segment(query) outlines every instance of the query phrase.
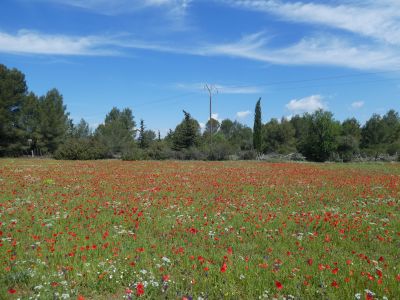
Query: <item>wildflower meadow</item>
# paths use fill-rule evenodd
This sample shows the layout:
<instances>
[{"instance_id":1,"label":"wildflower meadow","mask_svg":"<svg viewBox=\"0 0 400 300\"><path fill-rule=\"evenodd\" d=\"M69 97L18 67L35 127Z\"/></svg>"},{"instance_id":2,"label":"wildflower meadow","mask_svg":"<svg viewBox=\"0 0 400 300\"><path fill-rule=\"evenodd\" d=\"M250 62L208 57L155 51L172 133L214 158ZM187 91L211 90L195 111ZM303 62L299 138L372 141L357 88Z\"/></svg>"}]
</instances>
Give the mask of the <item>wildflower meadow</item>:
<instances>
[{"instance_id":1,"label":"wildflower meadow","mask_svg":"<svg viewBox=\"0 0 400 300\"><path fill-rule=\"evenodd\" d=\"M1 159L0 164L0 299L286 299L400 299L400 164L330 164L246 162L153 162L149 161L127 162L117 160L99 161L61 161L38 159Z\"/></svg>"}]
</instances>

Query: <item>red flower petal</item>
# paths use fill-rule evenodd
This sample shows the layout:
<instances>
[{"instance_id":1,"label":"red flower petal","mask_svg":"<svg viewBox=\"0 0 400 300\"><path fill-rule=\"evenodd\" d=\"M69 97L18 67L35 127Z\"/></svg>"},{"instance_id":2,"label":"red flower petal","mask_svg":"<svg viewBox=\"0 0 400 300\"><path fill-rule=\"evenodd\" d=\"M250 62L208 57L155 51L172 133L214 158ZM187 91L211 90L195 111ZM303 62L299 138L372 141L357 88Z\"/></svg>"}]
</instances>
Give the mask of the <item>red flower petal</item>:
<instances>
[{"instance_id":1,"label":"red flower petal","mask_svg":"<svg viewBox=\"0 0 400 300\"><path fill-rule=\"evenodd\" d=\"M275 285L277 289L281 290L283 287L283 286L279 281L275 281Z\"/></svg>"}]
</instances>

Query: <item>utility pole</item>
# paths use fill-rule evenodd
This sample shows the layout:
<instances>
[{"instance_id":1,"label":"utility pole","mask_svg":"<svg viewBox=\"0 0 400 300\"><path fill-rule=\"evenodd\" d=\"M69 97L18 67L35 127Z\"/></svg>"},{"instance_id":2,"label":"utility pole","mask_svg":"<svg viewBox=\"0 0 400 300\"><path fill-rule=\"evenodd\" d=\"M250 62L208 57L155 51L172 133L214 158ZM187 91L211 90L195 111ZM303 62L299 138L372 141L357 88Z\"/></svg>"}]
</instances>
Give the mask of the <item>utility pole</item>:
<instances>
[{"instance_id":1,"label":"utility pole","mask_svg":"<svg viewBox=\"0 0 400 300\"><path fill-rule=\"evenodd\" d=\"M209 97L209 109L210 109L209 113L210 131L210 149L212 146L212 95L214 94L218 94L218 89L213 85L205 84L204 89L208 91Z\"/></svg>"}]
</instances>

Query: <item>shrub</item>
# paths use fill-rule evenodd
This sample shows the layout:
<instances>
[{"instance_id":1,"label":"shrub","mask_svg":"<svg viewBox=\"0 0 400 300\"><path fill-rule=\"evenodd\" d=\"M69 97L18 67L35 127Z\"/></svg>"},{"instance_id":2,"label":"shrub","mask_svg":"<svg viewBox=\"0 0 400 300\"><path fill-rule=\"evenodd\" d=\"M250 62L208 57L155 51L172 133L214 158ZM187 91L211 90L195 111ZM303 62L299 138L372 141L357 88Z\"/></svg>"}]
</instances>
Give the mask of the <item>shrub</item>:
<instances>
[{"instance_id":1,"label":"shrub","mask_svg":"<svg viewBox=\"0 0 400 300\"><path fill-rule=\"evenodd\" d=\"M129 161L144 160L148 159L148 156L145 150L135 147L133 147L128 150L125 150L122 155L122 160Z\"/></svg>"},{"instance_id":2,"label":"shrub","mask_svg":"<svg viewBox=\"0 0 400 300\"><path fill-rule=\"evenodd\" d=\"M91 160L102 159L110 157L106 147L98 141L92 138L87 138L83 139L77 138L70 138L63 144L58 148L54 155L54 159L65 160Z\"/></svg>"},{"instance_id":3,"label":"shrub","mask_svg":"<svg viewBox=\"0 0 400 300\"><path fill-rule=\"evenodd\" d=\"M254 160L256 159L258 154L257 153L255 150L248 150L246 151L242 151L238 153L240 159L243 160Z\"/></svg>"}]
</instances>

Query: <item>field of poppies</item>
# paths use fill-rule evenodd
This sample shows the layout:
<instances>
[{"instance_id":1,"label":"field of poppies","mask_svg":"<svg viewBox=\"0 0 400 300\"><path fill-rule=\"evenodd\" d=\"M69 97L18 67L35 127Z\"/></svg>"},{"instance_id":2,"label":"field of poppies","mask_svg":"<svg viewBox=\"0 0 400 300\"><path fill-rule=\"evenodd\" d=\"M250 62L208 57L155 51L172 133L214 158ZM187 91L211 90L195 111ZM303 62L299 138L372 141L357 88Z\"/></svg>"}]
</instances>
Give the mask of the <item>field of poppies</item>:
<instances>
[{"instance_id":1,"label":"field of poppies","mask_svg":"<svg viewBox=\"0 0 400 300\"><path fill-rule=\"evenodd\" d=\"M119 161L67 162L50 160L4 159L0 161L0 299L165 299L400 299L400 164L319 164L244 162L128 162Z\"/></svg>"}]
</instances>

